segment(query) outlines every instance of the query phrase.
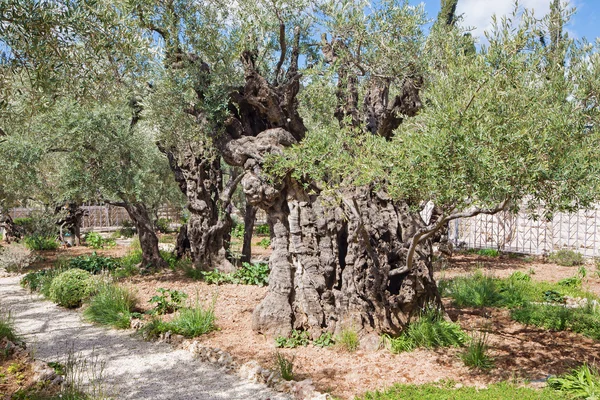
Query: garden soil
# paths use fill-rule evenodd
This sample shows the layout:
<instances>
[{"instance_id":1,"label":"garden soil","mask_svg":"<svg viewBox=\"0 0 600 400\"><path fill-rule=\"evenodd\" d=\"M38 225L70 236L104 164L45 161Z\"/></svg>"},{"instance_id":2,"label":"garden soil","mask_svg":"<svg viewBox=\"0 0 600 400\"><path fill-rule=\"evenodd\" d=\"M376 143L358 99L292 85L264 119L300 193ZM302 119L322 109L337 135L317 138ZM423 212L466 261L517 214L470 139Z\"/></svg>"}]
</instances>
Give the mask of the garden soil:
<instances>
[{"instance_id":1,"label":"garden soil","mask_svg":"<svg viewBox=\"0 0 600 400\"><path fill-rule=\"evenodd\" d=\"M239 285L211 285L189 279L178 272L166 271L152 276L138 276L122 281L121 285L131 288L137 295L143 308L147 310L153 306L148 302L159 288L181 290L189 295L189 301L199 301L209 305L214 304L219 330L195 339L205 346L218 348L229 352L239 364L256 359L263 367L273 367L274 354L276 350L294 358L295 380L311 379L318 390L331 393L342 399L351 399L369 390L383 389L395 383L410 383L419 384L448 380L456 381L456 385L484 387L488 384L505 380L542 387L549 376L561 374L584 362L597 363L600 359L600 344L583 336L568 332L553 332L538 328L525 326L510 320L508 311L499 309L455 309L447 302L448 315L470 333L486 330L495 367L488 372L479 372L466 368L460 359L460 349L421 350L395 355L373 343L352 354L334 346L322 349L311 345L292 349L276 349L274 339L254 332L251 328L253 310L266 294L267 288ZM27 318L20 324L33 325L39 316L51 311L70 315L69 324L82 326L82 332L94 332L81 337L81 348L86 348L85 342L100 334L109 335L108 344L96 346L97 353L125 359L121 372L116 365L107 370L114 376L112 382L118 382L120 372L126 376L134 373L127 390L132 390L147 379L150 386L159 388L163 385L181 387L193 387L194 378L185 378L189 375L201 376L200 373L168 373L181 356L187 371L191 362L181 349L169 353L169 348L163 345L142 343L129 338L130 332L115 332L82 324L78 312L64 311L49 303L40 301L16 286L17 279L11 277L10 289L14 304L20 311L16 318ZM456 255L436 271L436 278L457 276L480 270L487 274L505 277L517 270L531 273L534 280L556 281L577 274L577 267L562 267L539 260L526 260L507 257L494 258L471 255ZM136 362L129 366L126 360L137 359L138 348L161 349L154 365L146 368ZM590 273L584 284L585 288L600 295L600 278ZM224 392L218 398L253 398L239 397L238 387L223 382ZM41 310L28 312L29 305L32 301L40 304ZM214 372L209 372L206 378L196 378L196 382L211 382ZM32 326L26 329L35 331L49 328ZM55 340L49 334L44 340L51 343ZM53 324L51 317L43 324ZM54 335L58 334L61 329L57 326ZM46 351L44 358L53 356ZM159 371L155 365L165 367ZM152 396L148 399L164 398ZM6 279L2 279L4 289Z\"/></svg>"}]
</instances>

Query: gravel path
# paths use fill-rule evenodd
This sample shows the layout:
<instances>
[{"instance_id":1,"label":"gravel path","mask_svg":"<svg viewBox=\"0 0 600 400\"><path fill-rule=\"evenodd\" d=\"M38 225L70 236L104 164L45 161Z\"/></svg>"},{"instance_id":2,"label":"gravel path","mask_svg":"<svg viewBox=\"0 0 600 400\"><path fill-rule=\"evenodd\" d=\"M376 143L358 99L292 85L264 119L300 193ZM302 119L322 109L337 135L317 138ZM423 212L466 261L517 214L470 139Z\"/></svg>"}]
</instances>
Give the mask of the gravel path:
<instances>
[{"instance_id":1,"label":"gravel path","mask_svg":"<svg viewBox=\"0 0 600 400\"><path fill-rule=\"evenodd\" d=\"M77 355L77 359L97 360L89 363L97 373L104 364L102 384L104 390L115 399L190 400L230 399L283 400L288 398L270 390L266 386L243 381L234 375L223 373L211 365L195 360L189 352L182 350L175 350L168 344L146 342L132 337L130 332L108 329L83 322L78 311L66 310L27 291L19 286L19 276L0 277L0 305L11 312L17 329L34 353L34 358L46 361L64 360L69 353Z\"/></svg>"}]
</instances>

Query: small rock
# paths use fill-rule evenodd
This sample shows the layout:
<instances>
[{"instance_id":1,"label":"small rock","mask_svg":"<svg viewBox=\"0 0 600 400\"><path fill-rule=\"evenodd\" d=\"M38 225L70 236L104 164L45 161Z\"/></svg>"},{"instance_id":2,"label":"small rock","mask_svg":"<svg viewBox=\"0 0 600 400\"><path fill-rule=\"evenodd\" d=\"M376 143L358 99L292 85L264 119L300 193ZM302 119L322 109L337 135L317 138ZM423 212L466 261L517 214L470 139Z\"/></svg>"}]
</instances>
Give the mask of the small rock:
<instances>
[{"instance_id":1,"label":"small rock","mask_svg":"<svg viewBox=\"0 0 600 400\"><path fill-rule=\"evenodd\" d=\"M35 382L52 381L57 377L55 370L42 361L38 360L34 361L32 366L34 375L33 374L33 379Z\"/></svg>"},{"instance_id":2,"label":"small rock","mask_svg":"<svg viewBox=\"0 0 600 400\"><path fill-rule=\"evenodd\" d=\"M454 388L457 389L459 389L463 387L464 385L462 383L459 383L455 384Z\"/></svg>"},{"instance_id":3,"label":"small rock","mask_svg":"<svg viewBox=\"0 0 600 400\"><path fill-rule=\"evenodd\" d=\"M238 374L241 378L255 382L259 381L260 374L262 369L258 362L253 360L246 363L240 367Z\"/></svg>"},{"instance_id":4,"label":"small rock","mask_svg":"<svg viewBox=\"0 0 600 400\"><path fill-rule=\"evenodd\" d=\"M142 320L138 319L132 319L130 323L130 328L136 330L138 330L142 328L143 326L144 325Z\"/></svg>"},{"instance_id":5,"label":"small rock","mask_svg":"<svg viewBox=\"0 0 600 400\"><path fill-rule=\"evenodd\" d=\"M185 338L183 335L178 334L174 334L171 338L171 343L176 346L182 344Z\"/></svg>"}]
</instances>

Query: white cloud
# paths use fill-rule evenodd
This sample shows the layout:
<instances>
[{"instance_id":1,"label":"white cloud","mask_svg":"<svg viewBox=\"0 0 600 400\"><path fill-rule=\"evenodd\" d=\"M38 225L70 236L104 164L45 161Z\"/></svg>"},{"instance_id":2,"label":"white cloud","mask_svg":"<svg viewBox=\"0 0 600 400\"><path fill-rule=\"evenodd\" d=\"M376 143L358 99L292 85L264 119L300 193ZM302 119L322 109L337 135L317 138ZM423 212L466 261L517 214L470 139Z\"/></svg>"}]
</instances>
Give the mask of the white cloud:
<instances>
[{"instance_id":1,"label":"white cloud","mask_svg":"<svg viewBox=\"0 0 600 400\"><path fill-rule=\"evenodd\" d=\"M514 0L461 0L458 2L457 15L463 15L463 25L474 28L473 35L478 37L484 41L484 31L491 29L492 15L496 14L499 17L512 13L514 6ZM541 18L549 12L550 6L550 0L519 0L520 8L534 9L536 18Z\"/></svg>"}]
</instances>

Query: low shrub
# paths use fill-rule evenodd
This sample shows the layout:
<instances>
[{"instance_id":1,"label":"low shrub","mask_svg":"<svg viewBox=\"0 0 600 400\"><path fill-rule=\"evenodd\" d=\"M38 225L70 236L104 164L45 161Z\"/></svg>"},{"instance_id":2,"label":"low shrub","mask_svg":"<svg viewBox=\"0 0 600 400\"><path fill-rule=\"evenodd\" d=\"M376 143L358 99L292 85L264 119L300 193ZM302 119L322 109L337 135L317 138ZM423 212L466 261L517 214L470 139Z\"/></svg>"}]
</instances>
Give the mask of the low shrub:
<instances>
[{"instance_id":1,"label":"low shrub","mask_svg":"<svg viewBox=\"0 0 600 400\"><path fill-rule=\"evenodd\" d=\"M484 389L466 386L458 387L456 382L452 381L444 381L440 382L422 385L406 384L397 384L384 391L369 392L356 398L356 400L512 400L516 399L523 400L538 400L551 399L556 400L567 399L568 397L560 392L547 388L540 390L528 387L523 387L504 382L489 385Z\"/></svg>"},{"instance_id":2,"label":"low shrub","mask_svg":"<svg viewBox=\"0 0 600 400\"><path fill-rule=\"evenodd\" d=\"M45 297L50 298L50 289L53 279L61 273L65 271L65 269L57 269L51 268L27 273L21 280L20 283L23 287L27 287L32 291L36 291L41 293Z\"/></svg>"},{"instance_id":3,"label":"low shrub","mask_svg":"<svg viewBox=\"0 0 600 400\"><path fill-rule=\"evenodd\" d=\"M550 254L548 260L554 263L563 266L576 266L584 264L584 259L582 254L574 251L564 249Z\"/></svg>"},{"instance_id":4,"label":"low shrub","mask_svg":"<svg viewBox=\"0 0 600 400\"><path fill-rule=\"evenodd\" d=\"M336 336L335 341L337 346L342 349L349 352L353 352L357 350L360 343L359 339L358 334L356 330L349 328L344 329Z\"/></svg>"},{"instance_id":5,"label":"low shrub","mask_svg":"<svg viewBox=\"0 0 600 400\"><path fill-rule=\"evenodd\" d=\"M162 258L166 261L169 266L169 268L173 270L177 268L178 262L177 256L174 253L166 251L160 250L160 254Z\"/></svg>"},{"instance_id":6,"label":"low shrub","mask_svg":"<svg viewBox=\"0 0 600 400\"><path fill-rule=\"evenodd\" d=\"M141 249L139 250L130 250L127 255L124 256L120 258L120 263L122 267L126 268L137 267L142 262L143 256Z\"/></svg>"},{"instance_id":7,"label":"low shrub","mask_svg":"<svg viewBox=\"0 0 600 400\"><path fill-rule=\"evenodd\" d=\"M98 255L95 251L90 255L84 255L73 258L68 261L68 268L72 269L75 268L84 270L89 272L92 274L98 274L104 271L112 272L121 266L119 259L106 256Z\"/></svg>"},{"instance_id":8,"label":"low shrub","mask_svg":"<svg viewBox=\"0 0 600 400\"><path fill-rule=\"evenodd\" d=\"M446 321L438 310L434 308L429 308L424 310L416 321L409 323L404 332L399 336L395 338L384 336L383 341L388 344L392 353L408 352L418 348L424 348L431 349L441 347L460 347L467 341L468 337L458 324Z\"/></svg>"},{"instance_id":9,"label":"low shrub","mask_svg":"<svg viewBox=\"0 0 600 400\"><path fill-rule=\"evenodd\" d=\"M548 379L548 386L565 394L574 399L600 399L600 373L597 369L584 363L583 365L573 370L568 374L561 377L552 377Z\"/></svg>"},{"instance_id":10,"label":"low shrub","mask_svg":"<svg viewBox=\"0 0 600 400\"><path fill-rule=\"evenodd\" d=\"M538 326L557 331L569 330L579 333L596 340L600 340L600 310L596 307L567 308L561 305L556 306L543 304L526 304L525 306L511 310L511 317L518 322L525 324Z\"/></svg>"},{"instance_id":11,"label":"low shrub","mask_svg":"<svg viewBox=\"0 0 600 400\"><path fill-rule=\"evenodd\" d=\"M130 327L131 313L136 309L137 299L131 292L124 288L111 284L102 284L98 289L96 294L90 299L88 304L83 313L84 317L89 321L122 329L126 329Z\"/></svg>"},{"instance_id":12,"label":"low shrub","mask_svg":"<svg viewBox=\"0 0 600 400\"><path fill-rule=\"evenodd\" d=\"M17 244L13 244L5 247L0 247L0 268L4 268L7 272L21 272L25 268L35 261L35 256L30 250L23 246Z\"/></svg>"},{"instance_id":13,"label":"low shrub","mask_svg":"<svg viewBox=\"0 0 600 400\"><path fill-rule=\"evenodd\" d=\"M494 365L494 361L488 354L487 333L480 333L471 337L461 356L461 358L466 366L475 369L479 369L483 370L492 368Z\"/></svg>"},{"instance_id":14,"label":"low shrub","mask_svg":"<svg viewBox=\"0 0 600 400\"><path fill-rule=\"evenodd\" d=\"M67 308L74 308L79 306L92 294L93 288L93 284L91 280L91 273L80 269L70 269L61 273L52 280L49 291L49 298L57 304Z\"/></svg>"},{"instance_id":15,"label":"low shrub","mask_svg":"<svg viewBox=\"0 0 600 400\"><path fill-rule=\"evenodd\" d=\"M59 244L54 237L43 236L37 235L33 235L24 237L24 242L26 247L31 250L39 251L48 250L55 250L58 248Z\"/></svg>"}]
</instances>

